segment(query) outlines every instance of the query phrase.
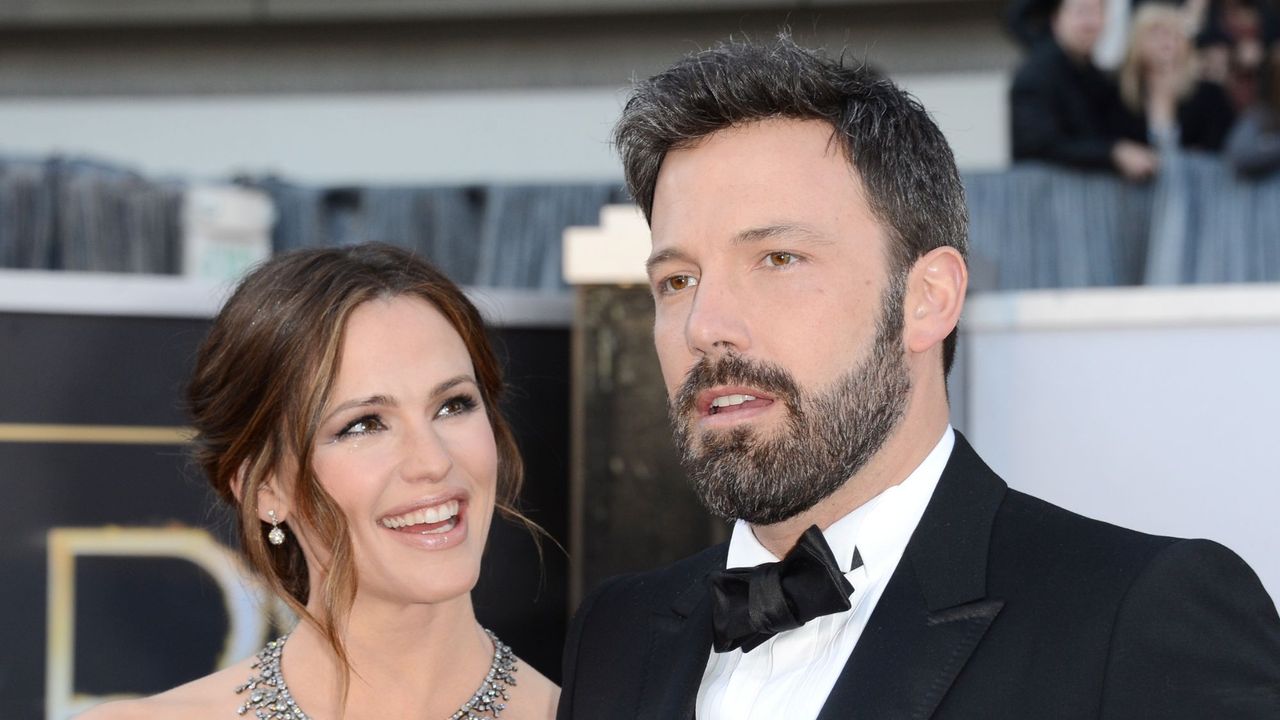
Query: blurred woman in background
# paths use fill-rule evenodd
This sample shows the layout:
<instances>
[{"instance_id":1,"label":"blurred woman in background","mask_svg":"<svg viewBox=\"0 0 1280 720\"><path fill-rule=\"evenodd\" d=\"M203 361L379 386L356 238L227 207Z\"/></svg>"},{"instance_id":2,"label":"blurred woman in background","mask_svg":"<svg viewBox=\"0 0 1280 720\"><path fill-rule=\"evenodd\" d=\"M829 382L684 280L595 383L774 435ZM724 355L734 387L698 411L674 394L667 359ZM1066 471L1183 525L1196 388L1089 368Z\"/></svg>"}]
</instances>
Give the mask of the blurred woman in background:
<instances>
[{"instance_id":1,"label":"blurred woman in background","mask_svg":"<svg viewBox=\"0 0 1280 720\"><path fill-rule=\"evenodd\" d=\"M521 661L497 637L479 625L470 602L494 510L521 520L513 505L522 479L522 465L509 427L497 409L503 383L479 313L457 286L417 257L387 245L306 250L276 257L249 274L217 316L199 354L188 393L200 463L215 490L239 515L241 551L268 586L291 606L302 622L253 658L154 697L102 705L84 718L225 718L241 715L274 720L404 718L542 720L553 717L559 689Z\"/></svg>"},{"instance_id":2,"label":"blurred woman in background","mask_svg":"<svg viewBox=\"0 0 1280 720\"><path fill-rule=\"evenodd\" d=\"M1180 8L1150 1L1139 7L1133 18L1128 50L1119 75L1120 94L1125 105L1145 131L1150 145L1166 149L1177 147L1214 152L1221 150L1234 120L1234 111L1222 85L1202 79L1188 29L1187 15Z\"/></svg>"}]
</instances>

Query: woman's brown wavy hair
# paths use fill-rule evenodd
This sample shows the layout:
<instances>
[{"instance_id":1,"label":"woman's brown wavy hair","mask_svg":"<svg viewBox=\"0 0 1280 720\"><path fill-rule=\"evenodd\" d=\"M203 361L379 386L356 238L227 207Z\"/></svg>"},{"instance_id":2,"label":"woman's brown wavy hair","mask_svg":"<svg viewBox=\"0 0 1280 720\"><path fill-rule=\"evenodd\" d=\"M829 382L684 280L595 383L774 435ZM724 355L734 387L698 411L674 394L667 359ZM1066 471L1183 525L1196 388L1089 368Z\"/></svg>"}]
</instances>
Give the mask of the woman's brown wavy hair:
<instances>
[{"instance_id":1,"label":"woman's brown wavy hair","mask_svg":"<svg viewBox=\"0 0 1280 720\"><path fill-rule=\"evenodd\" d=\"M186 396L196 432L196 457L213 487L237 512L241 549L249 564L301 619L318 627L345 666L347 655L337 630L349 612L358 586L345 516L315 478L312 463L317 427L339 369L345 326L353 310L366 302L403 296L419 297L440 311L463 340L473 364L482 400L495 438L498 458L496 509L506 517L528 524L514 506L524 472L514 437L498 406L504 385L500 366L488 341L481 315L456 284L423 260L406 251L381 243L347 247L302 250L270 258L246 276L220 311L200 349ZM292 489L293 505L289 523L300 523L331 555L320 589L322 611L318 618L305 610L310 596L308 568L296 541L273 547L266 541L270 525L259 520L258 490L286 467L297 468L294 477L276 477Z\"/></svg>"}]
</instances>

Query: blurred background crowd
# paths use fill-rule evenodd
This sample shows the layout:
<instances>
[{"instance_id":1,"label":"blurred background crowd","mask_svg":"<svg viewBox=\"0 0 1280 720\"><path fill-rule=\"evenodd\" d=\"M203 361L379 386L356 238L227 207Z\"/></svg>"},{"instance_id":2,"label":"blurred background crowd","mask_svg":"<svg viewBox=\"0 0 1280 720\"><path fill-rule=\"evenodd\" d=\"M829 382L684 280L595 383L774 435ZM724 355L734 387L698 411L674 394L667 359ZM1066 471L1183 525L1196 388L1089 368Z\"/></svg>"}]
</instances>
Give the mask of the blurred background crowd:
<instances>
[{"instance_id":1,"label":"blurred background crowd","mask_svg":"<svg viewBox=\"0 0 1280 720\"><path fill-rule=\"evenodd\" d=\"M1007 27L1028 52L1013 81L1011 96L1013 157L1019 160L1041 160L1070 167L1111 170L1132 181L1146 180L1159 173L1161 151L1173 148L1224 155L1236 172L1245 177L1261 177L1280 168L1280 17L1268 0L1187 0L1181 4L1144 0L1014 0L1007 11Z\"/></svg>"},{"instance_id":2,"label":"blurred background crowd","mask_svg":"<svg viewBox=\"0 0 1280 720\"><path fill-rule=\"evenodd\" d=\"M294 0L98 3L76 0L0 1L0 267L225 276L244 264L208 260L205 240L243 238L249 258L297 247L379 240L421 249L464 284L561 292L560 239L565 226L595 224L601 206L626 201L608 136L631 79L657 71L674 58L734 34L765 38L787 25L799 41L875 67L919 96L948 135L966 182L980 288L1009 289L1280 280L1280 174L1276 9L1272 0L877 0L823 3L814 9L787 0L458 2Z\"/></svg>"}]
</instances>

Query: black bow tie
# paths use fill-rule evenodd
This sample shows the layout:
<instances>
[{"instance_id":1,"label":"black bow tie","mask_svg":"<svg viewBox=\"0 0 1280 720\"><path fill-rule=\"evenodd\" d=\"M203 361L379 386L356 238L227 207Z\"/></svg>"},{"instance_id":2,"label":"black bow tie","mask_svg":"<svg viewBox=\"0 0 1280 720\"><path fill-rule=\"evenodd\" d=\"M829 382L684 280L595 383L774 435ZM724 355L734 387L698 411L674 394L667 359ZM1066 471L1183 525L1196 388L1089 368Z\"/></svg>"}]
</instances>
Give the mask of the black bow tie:
<instances>
[{"instance_id":1,"label":"black bow tie","mask_svg":"<svg viewBox=\"0 0 1280 720\"><path fill-rule=\"evenodd\" d=\"M740 647L747 653L780 632L800 627L816 617L849 610L851 606L849 598L854 589L846 579L820 530L814 525L804 532L793 549L779 562L765 563L752 568L739 568L716 571L710 575L713 607L714 649L722 653ZM861 565L859 556L855 553L854 568Z\"/></svg>"}]
</instances>

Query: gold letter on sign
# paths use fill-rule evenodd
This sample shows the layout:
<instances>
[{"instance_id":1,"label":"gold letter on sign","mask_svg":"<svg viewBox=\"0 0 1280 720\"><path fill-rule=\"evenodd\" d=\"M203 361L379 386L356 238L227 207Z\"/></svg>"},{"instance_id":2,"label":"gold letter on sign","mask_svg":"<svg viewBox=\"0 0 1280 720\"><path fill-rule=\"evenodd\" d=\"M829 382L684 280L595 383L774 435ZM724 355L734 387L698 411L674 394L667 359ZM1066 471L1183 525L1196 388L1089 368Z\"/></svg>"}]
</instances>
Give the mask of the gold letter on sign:
<instances>
[{"instance_id":1,"label":"gold letter on sign","mask_svg":"<svg viewBox=\"0 0 1280 720\"><path fill-rule=\"evenodd\" d=\"M46 720L65 720L99 703L126 695L100 697L75 693L73 673L75 641L75 561L77 556L146 557L176 558L194 563L210 575L221 590L229 619L228 634L217 666L222 668L259 650L272 618L287 627L288 621L278 605L255 584L232 551L220 544L205 531L193 528L139 528L103 527L99 528L55 528L48 532L48 610L47 617Z\"/></svg>"}]
</instances>

